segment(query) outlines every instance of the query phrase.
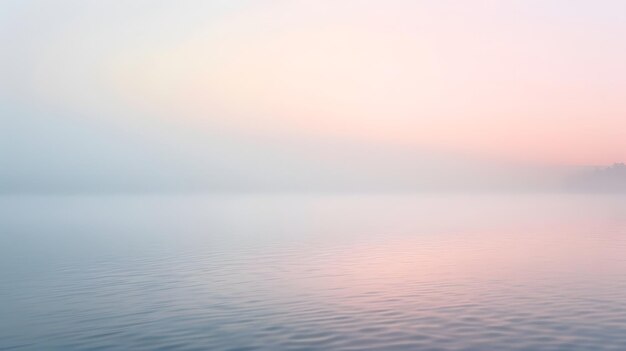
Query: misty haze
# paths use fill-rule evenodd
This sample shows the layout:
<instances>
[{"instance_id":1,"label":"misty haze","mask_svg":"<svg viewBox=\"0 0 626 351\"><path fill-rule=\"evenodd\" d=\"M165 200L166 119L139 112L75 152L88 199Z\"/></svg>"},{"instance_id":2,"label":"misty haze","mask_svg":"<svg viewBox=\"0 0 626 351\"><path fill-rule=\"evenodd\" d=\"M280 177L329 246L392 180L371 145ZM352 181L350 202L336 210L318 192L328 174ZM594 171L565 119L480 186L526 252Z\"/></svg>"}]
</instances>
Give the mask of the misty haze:
<instances>
[{"instance_id":1,"label":"misty haze","mask_svg":"<svg viewBox=\"0 0 626 351\"><path fill-rule=\"evenodd\" d=\"M0 350L325 350L555 351L626 350L626 79L626 1L511 1L205 0L151 1L5 0L0 3L0 329Z\"/></svg>"}]
</instances>

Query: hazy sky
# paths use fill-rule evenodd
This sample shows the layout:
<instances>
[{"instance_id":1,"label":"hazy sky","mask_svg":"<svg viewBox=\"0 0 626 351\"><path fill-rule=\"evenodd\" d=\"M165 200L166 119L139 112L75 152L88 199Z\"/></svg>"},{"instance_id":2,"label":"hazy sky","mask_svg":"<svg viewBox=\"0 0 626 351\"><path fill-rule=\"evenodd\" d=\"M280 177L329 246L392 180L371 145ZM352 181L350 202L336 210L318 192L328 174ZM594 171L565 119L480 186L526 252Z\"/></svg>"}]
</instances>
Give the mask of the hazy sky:
<instances>
[{"instance_id":1,"label":"hazy sky","mask_svg":"<svg viewBox=\"0 0 626 351\"><path fill-rule=\"evenodd\" d=\"M619 0L432 1L404 0L219 1L87 0L2 0L0 8L0 191L34 191L50 189L130 189L177 188L244 189L294 187L320 188L378 184L401 187L416 181L431 184L443 174L462 173L468 178L485 169L509 172L516 167L551 167L606 164L626 160L626 2Z\"/></svg>"}]
</instances>

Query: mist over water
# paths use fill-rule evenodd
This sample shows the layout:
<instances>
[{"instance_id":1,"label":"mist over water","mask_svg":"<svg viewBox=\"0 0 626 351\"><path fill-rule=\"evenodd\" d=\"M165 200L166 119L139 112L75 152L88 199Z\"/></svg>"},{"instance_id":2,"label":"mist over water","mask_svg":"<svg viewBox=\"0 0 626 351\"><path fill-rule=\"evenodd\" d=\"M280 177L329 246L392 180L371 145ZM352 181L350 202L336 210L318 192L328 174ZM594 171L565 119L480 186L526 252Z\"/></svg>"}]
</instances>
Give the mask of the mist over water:
<instances>
[{"instance_id":1,"label":"mist over water","mask_svg":"<svg viewBox=\"0 0 626 351\"><path fill-rule=\"evenodd\" d=\"M496 1L228 0L1 0L0 11L0 350L144 350L287 351L296 350L583 351L626 350L626 127L624 96L626 89L626 2L553 0Z\"/></svg>"},{"instance_id":2,"label":"mist over water","mask_svg":"<svg viewBox=\"0 0 626 351\"><path fill-rule=\"evenodd\" d=\"M620 350L626 348L626 199L619 195L238 195L182 196L5 196L0 199L0 268L0 348L22 350L153 349L176 350L569 350Z\"/></svg>"}]
</instances>

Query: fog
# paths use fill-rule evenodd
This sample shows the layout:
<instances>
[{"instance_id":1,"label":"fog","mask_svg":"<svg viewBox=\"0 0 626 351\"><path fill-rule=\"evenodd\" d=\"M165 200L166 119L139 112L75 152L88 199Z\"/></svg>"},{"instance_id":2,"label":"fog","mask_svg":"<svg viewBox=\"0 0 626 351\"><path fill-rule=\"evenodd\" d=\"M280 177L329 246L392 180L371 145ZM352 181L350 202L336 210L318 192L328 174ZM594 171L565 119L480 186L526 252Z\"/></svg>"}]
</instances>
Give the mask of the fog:
<instances>
[{"instance_id":1,"label":"fog","mask_svg":"<svg viewBox=\"0 0 626 351\"><path fill-rule=\"evenodd\" d=\"M396 0L386 3L351 1L329 2L171 1L7 1L0 3L0 178L0 193L223 192L353 192L612 191L623 188L623 175L594 176L594 169L625 161L623 103L625 46L622 2L608 1L592 5L581 2L481 2L479 6L461 2L417 2Z\"/></svg>"},{"instance_id":2,"label":"fog","mask_svg":"<svg viewBox=\"0 0 626 351\"><path fill-rule=\"evenodd\" d=\"M208 131L186 132L167 130L158 125L139 130L115 129L102 131L102 127L86 124L77 119L27 114L11 111L17 118L4 121L0 191L7 193L157 192L328 191L351 192L450 191L563 191L567 178L583 169L517 164L426 150L409 150L405 147L393 147L331 139L259 138L227 137Z\"/></svg>"}]
</instances>

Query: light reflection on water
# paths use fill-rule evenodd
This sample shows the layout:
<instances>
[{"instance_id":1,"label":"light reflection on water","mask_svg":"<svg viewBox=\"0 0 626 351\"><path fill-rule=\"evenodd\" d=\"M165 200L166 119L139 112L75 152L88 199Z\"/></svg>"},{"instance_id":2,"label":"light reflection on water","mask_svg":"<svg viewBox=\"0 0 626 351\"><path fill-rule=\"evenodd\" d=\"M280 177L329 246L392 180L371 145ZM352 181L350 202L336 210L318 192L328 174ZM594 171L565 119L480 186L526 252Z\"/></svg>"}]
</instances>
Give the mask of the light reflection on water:
<instances>
[{"instance_id":1,"label":"light reflection on water","mask_svg":"<svg viewBox=\"0 0 626 351\"><path fill-rule=\"evenodd\" d=\"M626 350L626 197L577 195L446 196L442 195L370 196L225 195L221 196L134 196L0 197L0 349L51 350L121 349L170 350Z\"/></svg>"}]
</instances>

